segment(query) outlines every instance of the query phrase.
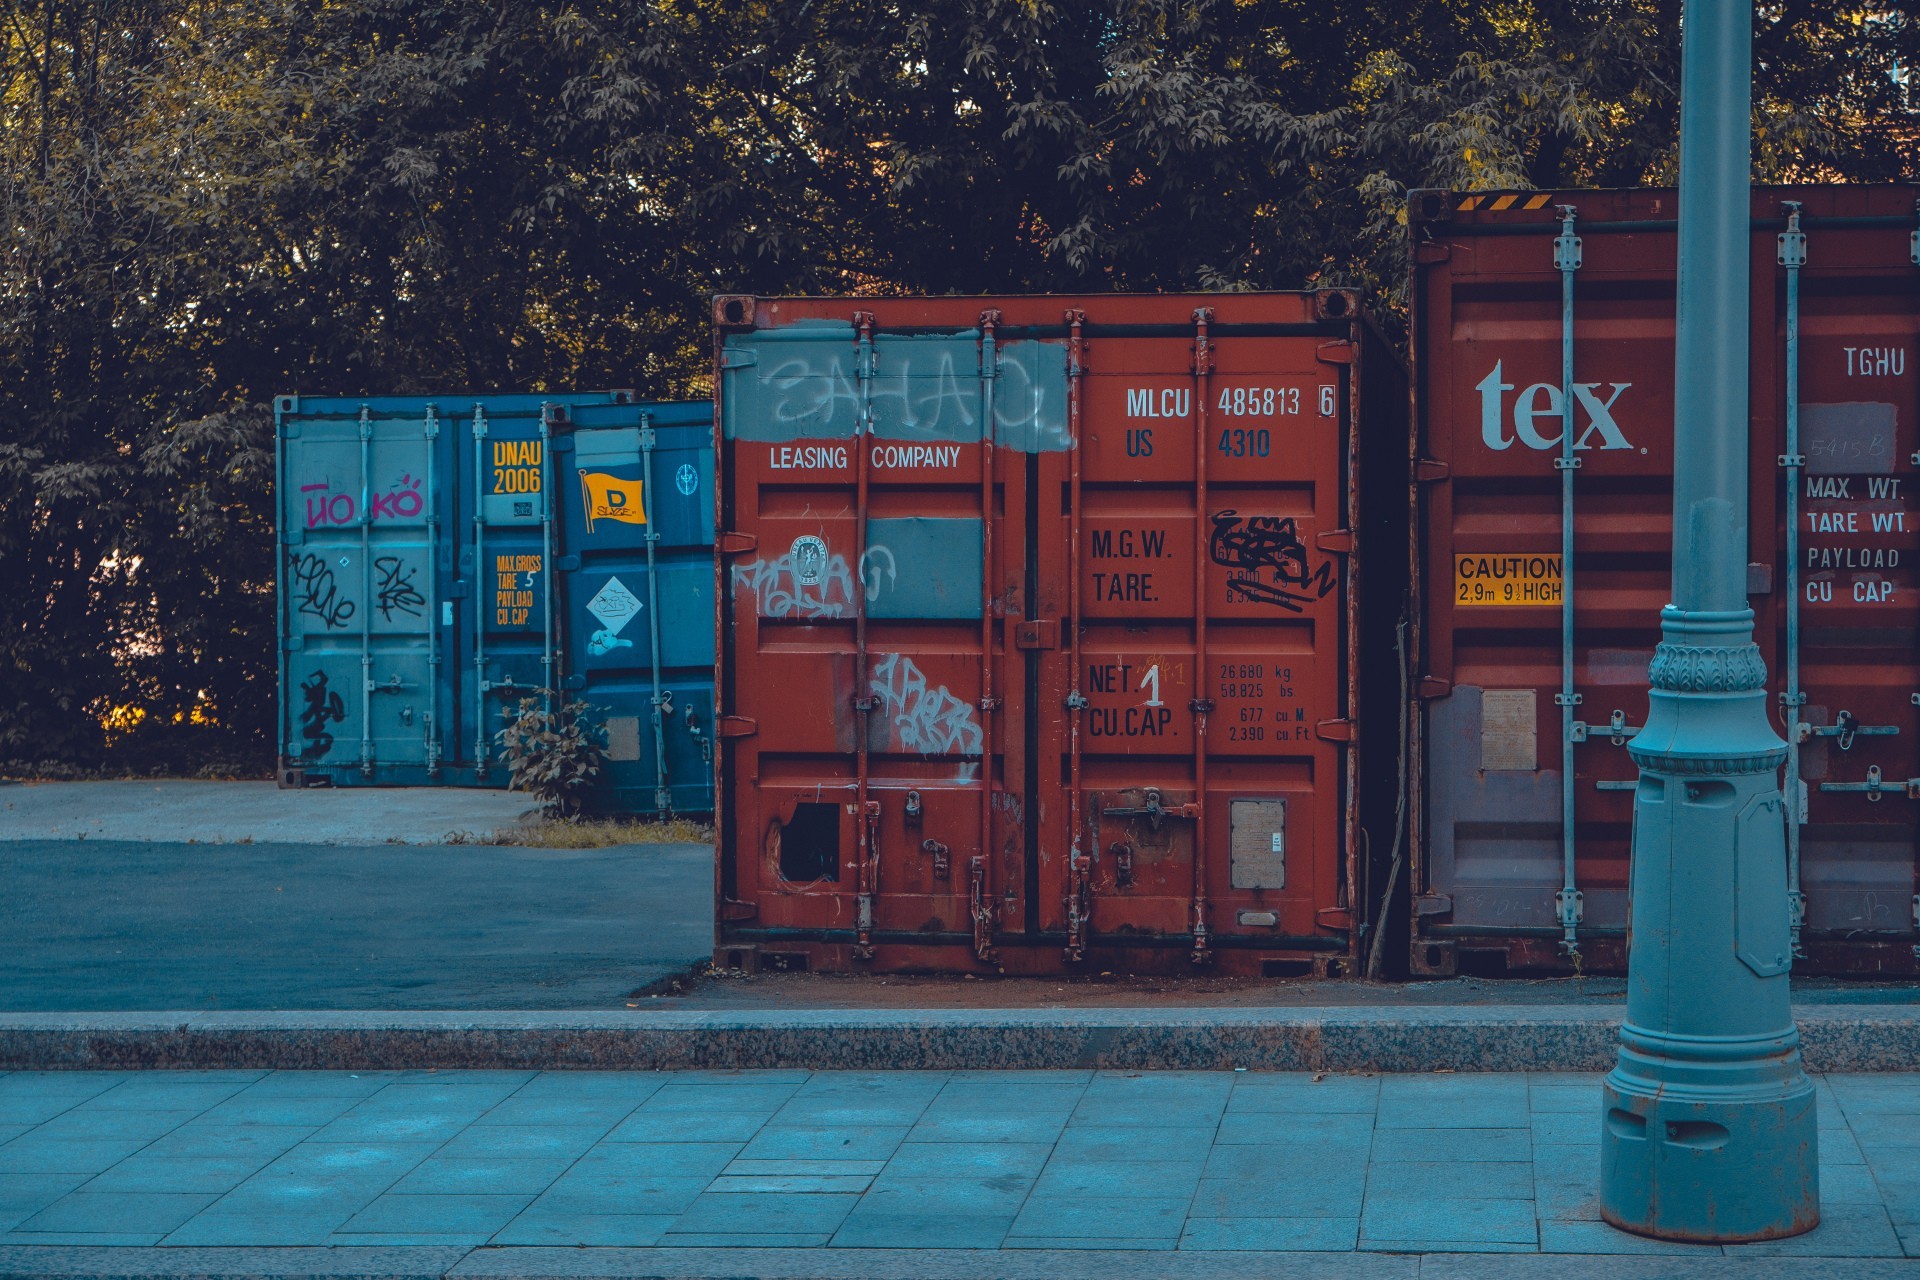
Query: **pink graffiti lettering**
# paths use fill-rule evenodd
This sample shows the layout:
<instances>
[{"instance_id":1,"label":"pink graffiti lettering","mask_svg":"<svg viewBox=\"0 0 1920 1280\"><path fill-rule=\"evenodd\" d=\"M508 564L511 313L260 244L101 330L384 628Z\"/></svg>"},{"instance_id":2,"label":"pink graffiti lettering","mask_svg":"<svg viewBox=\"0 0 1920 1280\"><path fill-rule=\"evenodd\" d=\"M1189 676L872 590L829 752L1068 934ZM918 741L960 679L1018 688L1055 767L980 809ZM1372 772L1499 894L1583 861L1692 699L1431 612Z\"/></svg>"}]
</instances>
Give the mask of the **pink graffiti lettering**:
<instances>
[{"instance_id":1,"label":"pink graffiti lettering","mask_svg":"<svg viewBox=\"0 0 1920 1280\"><path fill-rule=\"evenodd\" d=\"M371 519L409 519L419 516L424 508L423 498L419 492L421 481L404 473L388 493L372 495L371 501Z\"/></svg>"},{"instance_id":2,"label":"pink graffiti lettering","mask_svg":"<svg viewBox=\"0 0 1920 1280\"><path fill-rule=\"evenodd\" d=\"M346 525L354 523L357 507L352 497L345 494L309 497L307 501L307 527L312 528L325 525ZM303 486L303 491L310 489L326 489L324 485Z\"/></svg>"}]
</instances>

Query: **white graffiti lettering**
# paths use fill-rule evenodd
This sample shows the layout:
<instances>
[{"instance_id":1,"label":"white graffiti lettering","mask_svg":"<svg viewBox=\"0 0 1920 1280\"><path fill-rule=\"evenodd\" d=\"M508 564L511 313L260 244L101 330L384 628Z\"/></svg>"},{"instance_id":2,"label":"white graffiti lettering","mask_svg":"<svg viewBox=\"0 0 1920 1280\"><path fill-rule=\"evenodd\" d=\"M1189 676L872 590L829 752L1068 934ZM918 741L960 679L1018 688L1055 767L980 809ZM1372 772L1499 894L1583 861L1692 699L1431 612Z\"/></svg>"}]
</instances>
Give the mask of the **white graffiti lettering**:
<instances>
[{"instance_id":1,"label":"white graffiti lettering","mask_svg":"<svg viewBox=\"0 0 1920 1280\"><path fill-rule=\"evenodd\" d=\"M888 716L895 738L902 747L926 755L982 755L984 736L973 706L953 696L945 685L931 687L923 671L909 658L898 653L885 656L874 666L869 688L880 703L880 711Z\"/></svg>"},{"instance_id":2,"label":"white graffiti lettering","mask_svg":"<svg viewBox=\"0 0 1920 1280\"><path fill-rule=\"evenodd\" d=\"M774 618L838 618L851 616L856 608L854 576L845 556L831 554L817 571L798 572L792 551L775 558L733 567L732 582L736 600L750 596L757 601L760 616ZM897 564L889 547L875 544L863 556L861 577L869 606L897 581Z\"/></svg>"}]
</instances>

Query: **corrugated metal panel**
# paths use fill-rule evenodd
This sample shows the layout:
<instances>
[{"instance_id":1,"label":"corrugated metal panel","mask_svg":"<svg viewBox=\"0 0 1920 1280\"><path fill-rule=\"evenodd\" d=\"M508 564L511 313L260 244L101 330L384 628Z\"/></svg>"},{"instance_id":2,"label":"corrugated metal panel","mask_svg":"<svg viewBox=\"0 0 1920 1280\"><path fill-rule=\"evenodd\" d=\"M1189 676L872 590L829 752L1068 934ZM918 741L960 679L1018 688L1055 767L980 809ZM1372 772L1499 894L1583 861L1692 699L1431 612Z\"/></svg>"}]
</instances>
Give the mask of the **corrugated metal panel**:
<instances>
[{"instance_id":1,"label":"corrugated metal panel","mask_svg":"<svg viewBox=\"0 0 1920 1280\"><path fill-rule=\"evenodd\" d=\"M1370 878L1360 859L1361 762L1350 725L1380 716L1376 852L1390 849L1396 678L1370 682L1379 703L1357 711L1361 604L1355 530L1378 558L1389 651L1404 524L1358 525L1360 373L1375 369L1383 507L1406 482L1398 370L1343 295L718 301L724 577L719 958L771 949L815 965L1050 971L1084 957L1141 969L1212 962L1239 973L1354 954Z\"/></svg>"},{"instance_id":2,"label":"corrugated metal panel","mask_svg":"<svg viewBox=\"0 0 1920 1280\"><path fill-rule=\"evenodd\" d=\"M618 811L711 810L711 405L637 403L626 392L545 396L281 398L277 405L282 503L282 781L290 785L506 785L493 740L505 712L556 684L603 710L612 760L598 803Z\"/></svg>"},{"instance_id":3,"label":"corrugated metal panel","mask_svg":"<svg viewBox=\"0 0 1920 1280\"><path fill-rule=\"evenodd\" d=\"M1646 716L1647 669L1670 584L1675 194L1665 190L1560 193L1539 206L1414 192L1414 327L1421 583L1422 738L1409 798L1416 816L1415 970L1451 971L1461 947L1512 965L1562 965L1565 831L1572 832L1579 937L1587 967L1623 964L1633 767L1622 747ZM1905 510L1918 448L1913 360L1920 323L1920 268L1914 263L1915 187L1755 189L1750 587L1783 735L1799 738L1800 777L1808 787L1800 836L1806 925L1801 971L1913 970L1916 809L1905 780L1920 775L1914 531ZM1563 307L1554 246L1569 205L1581 244L1573 282L1574 551L1571 576L1560 561ZM1787 271L1781 260L1788 200L1804 205L1806 264L1799 277L1799 467L1787 467ZM1571 815L1562 806L1561 589L1572 601L1575 782ZM1798 715L1787 707L1789 610L1801 625ZM1788 481L1798 504L1795 600L1788 601Z\"/></svg>"}]
</instances>

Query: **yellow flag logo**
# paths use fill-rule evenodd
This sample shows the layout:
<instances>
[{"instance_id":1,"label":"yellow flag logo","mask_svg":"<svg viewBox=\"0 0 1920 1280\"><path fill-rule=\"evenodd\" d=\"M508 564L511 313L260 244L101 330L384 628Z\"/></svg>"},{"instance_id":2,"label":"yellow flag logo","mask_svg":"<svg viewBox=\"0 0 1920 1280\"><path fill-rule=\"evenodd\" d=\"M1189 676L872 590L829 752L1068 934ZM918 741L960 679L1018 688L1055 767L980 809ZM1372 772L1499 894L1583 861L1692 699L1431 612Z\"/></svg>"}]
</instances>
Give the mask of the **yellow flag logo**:
<instances>
[{"instance_id":1,"label":"yellow flag logo","mask_svg":"<svg viewBox=\"0 0 1920 1280\"><path fill-rule=\"evenodd\" d=\"M646 524L641 480L622 479L605 473L590 473L582 471L580 475L585 503L587 531L592 533L596 520L610 520L633 524Z\"/></svg>"}]
</instances>

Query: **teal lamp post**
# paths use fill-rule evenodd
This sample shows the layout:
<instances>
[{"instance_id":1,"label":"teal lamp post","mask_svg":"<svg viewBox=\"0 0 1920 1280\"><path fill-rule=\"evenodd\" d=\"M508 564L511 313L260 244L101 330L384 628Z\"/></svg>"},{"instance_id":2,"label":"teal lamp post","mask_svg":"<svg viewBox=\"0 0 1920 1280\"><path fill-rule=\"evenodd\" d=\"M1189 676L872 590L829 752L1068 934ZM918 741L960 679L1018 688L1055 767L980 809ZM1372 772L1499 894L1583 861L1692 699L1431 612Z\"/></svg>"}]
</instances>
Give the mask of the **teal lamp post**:
<instances>
[{"instance_id":1,"label":"teal lamp post","mask_svg":"<svg viewBox=\"0 0 1920 1280\"><path fill-rule=\"evenodd\" d=\"M1783 801L1778 774L1787 750L1767 719L1765 670L1746 597L1750 306L1750 139L1752 0L1686 0L1683 23L1672 602L1662 612L1663 638L1652 661L1649 721L1628 748L1641 771L1635 795L1628 1002L1617 1064L1606 1080L1602 1137L1602 1212L1607 1221L1633 1232L1672 1240L1735 1241L1782 1237L1808 1230L1819 1221L1815 1098L1802 1064L1789 998L1790 934Z\"/></svg>"}]
</instances>

